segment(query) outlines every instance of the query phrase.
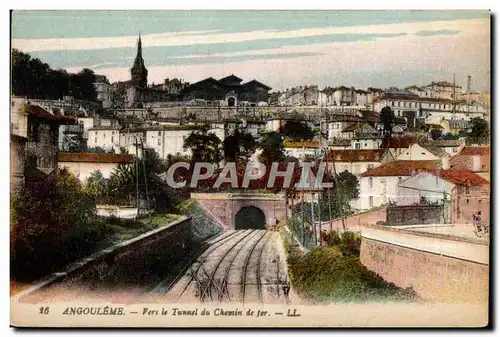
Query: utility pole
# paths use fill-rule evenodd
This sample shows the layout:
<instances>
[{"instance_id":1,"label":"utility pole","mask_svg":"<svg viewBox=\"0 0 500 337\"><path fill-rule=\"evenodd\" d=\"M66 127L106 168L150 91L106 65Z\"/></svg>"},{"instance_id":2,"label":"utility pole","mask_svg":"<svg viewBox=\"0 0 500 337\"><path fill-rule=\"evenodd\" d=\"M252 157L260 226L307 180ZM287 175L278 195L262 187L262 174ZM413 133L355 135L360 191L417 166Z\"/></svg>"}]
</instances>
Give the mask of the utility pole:
<instances>
[{"instance_id":1,"label":"utility pole","mask_svg":"<svg viewBox=\"0 0 500 337\"><path fill-rule=\"evenodd\" d=\"M305 232L304 234L305 229L305 225L304 210L304 193L302 190L301 197L301 220L302 224L301 229L301 238L302 244L304 247L305 243Z\"/></svg>"},{"instance_id":2,"label":"utility pole","mask_svg":"<svg viewBox=\"0 0 500 337\"><path fill-rule=\"evenodd\" d=\"M149 196L147 179L146 168L146 164L144 159L142 162L143 164L143 170L145 187L147 203L147 210L149 213L150 207L150 200ZM141 137L141 147L144 158L145 159L145 155L143 141Z\"/></svg>"},{"instance_id":3,"label":"utility pole","mask_svg":"<svg viewBox=\"0 0 500 337\"><path fill-rule=\"evenodd\" d=\"M316 247L317 245L317 237L315 221L314 216L314 192L312 192L311 195L311 221L313 233L314 239L314 243Z\"/></svg>"},{"instance_id":4,"label":"utility pole","mask_svg":"<svg viewBox=\"0 0 500 337\"><path fill-rule=\"evenodd\" d=\"M137 218L138 218L140 213L139 208L139 183L138 174L139 176L138 167L138 147L139 143L138 142L137 137L135 137L135 143L136 159L135 163L136 179L136 200L137 214Z\"/></svg>"}]
</instances>

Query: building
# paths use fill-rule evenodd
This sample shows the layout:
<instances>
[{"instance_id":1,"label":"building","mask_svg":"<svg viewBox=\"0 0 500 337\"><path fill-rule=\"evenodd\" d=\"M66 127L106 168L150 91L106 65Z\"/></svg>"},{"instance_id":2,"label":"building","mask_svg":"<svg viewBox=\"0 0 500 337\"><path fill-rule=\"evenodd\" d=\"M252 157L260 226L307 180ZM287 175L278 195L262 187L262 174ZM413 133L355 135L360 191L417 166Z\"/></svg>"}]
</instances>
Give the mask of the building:
<instances>
[{"instance_id":1,"label":"building","mask_svg":"<svg viewBox=\"0 0 500 337\"><path fill-rule=\"evenodd\" d=\"M389 149L395 158L404 152L412 145L418 142L418 136L393 136L389 138L382 141L380 148L385 149Z\"/></svg>"},{"instance_id":2,"label":"building","mask_svg":"<svg viewBox=\"0 0 500 337\"><path fill-rule=\"evenodd\" d=\"M59 168L65 167L79 179L82 183L86 183L87 180L93 172L98 171L102 174L104 179L109 179L114 170L121 164L130 164L134 162L134 156L127 154L117 154L95 153L73 152L58 152L58 164Z\"/></svg>"},{"instance_id":3,"label":"building","mask_svg":"<svg viewBox=\"0 0 500 337\"><path fill-rule=\"evenodd\" d=\"M99 81L94 83L94 85L97 95L97 99L100 103L101 101L102 106L104 109L108 109L112 107L113 100L114 94L114 87L109 83L105 77L102 78L100 77L97 78L102 80Z\"/></svg>"},{"instance_id":4,"label":"building","mask_svg":"<svg viewBox=\"0 0 500 337\"><path fill-rule=\"evenodd\" d=\"M148 88L148 80L147 82L148 71L145 66L144 60L142 56L142 44L140 34L139 36L137 46L137 53L134 62L133 66L131 69L131 81L133 86L141 88Z\"/></svg>"},{"instance_id":5,"label":"building","mask_svg":"<svg viewBox=\"0 0 500 337\"><path fill-rule=\"evenodd\" d=\"M388 151L379 149L375 150L350 150L330 150L324 160L328 165L330 172L340 173L346 171L355 175L359 175L367 171L375 168L381 165L385 162L389 162L393 159Z\"/></svg>"},{"instance_id":6,"label":"building","mask_svg":"<svg viewBox=\"0 0 500 337\"><path fill-rule=\"evenodd\" d=\"M284 141L284 148L286 156L291 157L297 158L300 162L306 161L309 159L315 159L322 155L323 152L320 145L320 141Z\"/></svg>"},{"instance_id":7,"label":"building","mask_svg":"<svg viewBox=\"0 0 500 337\"><path fill-rule=\"evenodd\" d=\"M218 80L211 77L189 85L181 90L180 94L184 103L193 104L193 103L200 104L201 103L206 106L219 107L255 106L268 105L270 87L256 80L253 80L242 84L242 79L234 75L231 75Z\"/></svg>"},{"instance_id":8,"label":"building","mask_svg":"<svg viewBox=\"0 0 500 337\"><path fill-rule=\"evenodd\" d=\"M25 181L25 153L27 138L11 133L10 138L10 192L11 194L15 193L19 191L24 187Z\"/></svg>"},{"instance_id":9,"label":"building","mask_svg":"<svg viewBox=\"0 0 500 337\"><path fill-rule=\"evenodd\" d=\"M424 89L429 90L432 97L452 100L456 98L462 91L462 87L446 81L440 81L434 82L424 87Z\"/></svg>"},{"instance_id":10,"label":"building","mask_svg":"<svg viewBox=\"0 0 500 337\"><path fill-rule=\"evenodd\" d=\"M122 127L118 125L108 125L104 126L95 126L89 129L88 131L87 148L101 148L108 152L120 153L120 131Z\"/></svg>"},{"instance_id":11,"label":"building","mask_svg":"<svg viewBox=\"0 0 500 337\"><path fill-rule=\"evenodd\" d=\"M57 156L59 140L59 127L62 125L72 125L76 124L76 118L53 114L39 106L30 104L28 100L20 98L13 98L11 104L11 159L14 160L11 174L11 180L13 183L13 189L18 189L23 183L23 179L21 175L22 166L24 161L24 182L26 183L43 179L57 168Z\"/></svg>"},{"instance_id":12,"label":"building","mask_svg":"<svg viewBox=\"0 0 500 337\"><path fill-rule=\"evenodd\" d=\"M453 156L457 154L465 145L465 138L460 138L462 139L454 140L439 140L429 141L428 143L433 146L438 147L442 149L447 152L450 156Z\"/></svg>"},{"instance_id":13,"label":"building","mask_svg":"<svg viewBox=\"0 0 500 337\"><path fill-rule=\"evenodd\" d=\"M398 184L405 179L422 171L434 170L440 165L440 161L426 160L419 161L417 160L395 160L366 171L360 175L359 183L360 189L360 193L359 198L352 202L351 205L354 209L361 210L366 210L384 205L390 202L397 202L398 193L397 195Z\"/></svg>"},{"instance_id":14,"label":"building","mask_svg":"<svg viewBox=\"0 0 500 337\"><path fill-rule=\"evenodd\" d=\"M184 142L190 135L194 131L203 130L203 125L188 124L184 125L168 125L150 126L122 129L120 132L120 146L133 155L136 147L140 148L142 147L152 149L157 153L160 159L165 160L171 155L191 155L191 149L184 149ZM214 132L223 142L224 135L221 129L211 129L207 132Z\"/></svg>"},{"instance_id":15,"label":"building","mask_svg":"<svg viewBox=\"0 0 500 337\"><path fill-rule=\"evenodd\" d=\"M402 117L410 113L417 118L422 117L426 118L430 116L437 118L454 119L458 120L462 119L469 120L473 118L486 116L488 112L486 108L478 104L469 104L465 101L452 100L447 98L421 97L417 95L408 93L386 93L374 101L373 106L374 111L379 112L386 106L390 107L396 117Z\"/></svg>"},{"instance_id":16,"label":"building","mask_svg":"<svg viewBox=\"0 0 500 337\"><path fill-rule=\"evenodd\" d=\"M398 192L397 205L427 204L434 204L443 205L445 218L445 223L472 223L472 216L476 211L481 211L483 221L489 221L489 182L473 172L464 170L448 169L440 169L421 172L402 181L398 186Z\"/></svg>"},{"instance_id":17,"label":"building","mask_svg":"<svg viewBox=\"0 0 500 337\"><path fill-rule=\"evenodd\" d=\"M185 82L181 79L176 78L170 79L168 78L164 80L164 83L155 85L154 84L150 87L153 89L157 89L165 92L169 94L179 94L182 89L189 85L189 82Z\"/></svg>"},{"instance_id":18,"label":"building","mask_svg":"<svg viewBox=\"0 0 500 337\"><path fill-rule=\"evenodd\" d=\"M420 143L415 143L410 145L408 149L399 154L396 158L398 160L435 160L439 159L443 157L449 157L450 155L443 149L439 147L426 143L424 144Z\"/></svg>"},{"instance_id":19,"label":"building","mask_svg":"<svg viewBox=\"0 0 500 337\"><path fill-rule=\"evenodd\" d=\"M489 146L463 146L458 154L450 158L450 167L461 170L468 170L472 172L476 173L486 180L490 181L490 150Z\"/></svg>"}]
</instances>

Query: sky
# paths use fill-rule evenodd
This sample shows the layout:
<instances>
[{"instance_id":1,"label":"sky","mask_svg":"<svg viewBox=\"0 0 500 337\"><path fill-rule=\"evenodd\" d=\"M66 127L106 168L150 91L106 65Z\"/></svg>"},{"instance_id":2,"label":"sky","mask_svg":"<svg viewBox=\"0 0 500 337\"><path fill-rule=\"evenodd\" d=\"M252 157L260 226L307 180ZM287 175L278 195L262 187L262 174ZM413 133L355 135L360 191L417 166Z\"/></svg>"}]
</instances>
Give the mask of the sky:
<instances>
[{"instance_id":1,"label":"sky","mask_svg":"<svg viewBox=\"0 0 500 337\"><path fill-rule=\"evenodd\" d=\"M128 80L136 53L137 37L141 34L144 61L149 73L148 84L163 82L165 78L180 78L192 83L208 77L220 78L234 74L246 81L255 79L272 87L272 91L282 90L292 86L316 84L320 87L345 85L359 88L422 85L441 80L453 81L453 73L458 85L465 87L467 75L472 76L472 90L490 90L490 13L486 11L236 11L158 11L40 11L12 11L12 47L39 58L54 68L63 68L71 72L77 72L83 68L89 68L108 77L111 82Z\"/></svg>"}]
</instances>

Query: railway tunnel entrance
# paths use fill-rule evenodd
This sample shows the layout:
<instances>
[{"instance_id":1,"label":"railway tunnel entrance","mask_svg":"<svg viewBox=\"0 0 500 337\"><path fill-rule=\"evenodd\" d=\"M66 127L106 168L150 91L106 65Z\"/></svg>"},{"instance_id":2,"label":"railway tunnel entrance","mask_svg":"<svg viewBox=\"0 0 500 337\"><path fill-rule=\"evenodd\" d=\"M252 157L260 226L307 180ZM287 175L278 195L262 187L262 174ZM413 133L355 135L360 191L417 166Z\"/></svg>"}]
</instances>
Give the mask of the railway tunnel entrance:
<instances>
[{"instance_id":1,"label":"railway tunnel entrance","mask_svg":"<svg viewBox=\"0 0 500 337\"><path fill-rule=\"evenodd\" d=\"M240 211L236 214L235 221L235 230L246 229L266 229L266 218L264 212L260 209L256 207L252 206L247 206L240 209Z\"/></svg>"}]
</instances>

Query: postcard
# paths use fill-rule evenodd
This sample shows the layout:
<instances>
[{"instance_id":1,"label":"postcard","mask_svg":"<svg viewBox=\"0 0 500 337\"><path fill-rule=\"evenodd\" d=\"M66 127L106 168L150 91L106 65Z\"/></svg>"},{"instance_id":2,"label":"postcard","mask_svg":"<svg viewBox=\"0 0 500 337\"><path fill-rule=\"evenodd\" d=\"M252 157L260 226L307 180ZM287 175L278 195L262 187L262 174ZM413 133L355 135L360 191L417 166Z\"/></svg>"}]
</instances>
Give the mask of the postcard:
<instances>
[{"instance_id":1,"label":"postcard","mask_svg":"<svg viewBox=\"0 0 500 337\"><path fill-rule=\"evenodd\" d=\"M391 11L271 10L128 10L12 10L11 15L10 180L10 310L12 327L334 327L485 327L489 326L490 272L490 49L491 13L487 10Z\"/></svg>"}]
</instances>

